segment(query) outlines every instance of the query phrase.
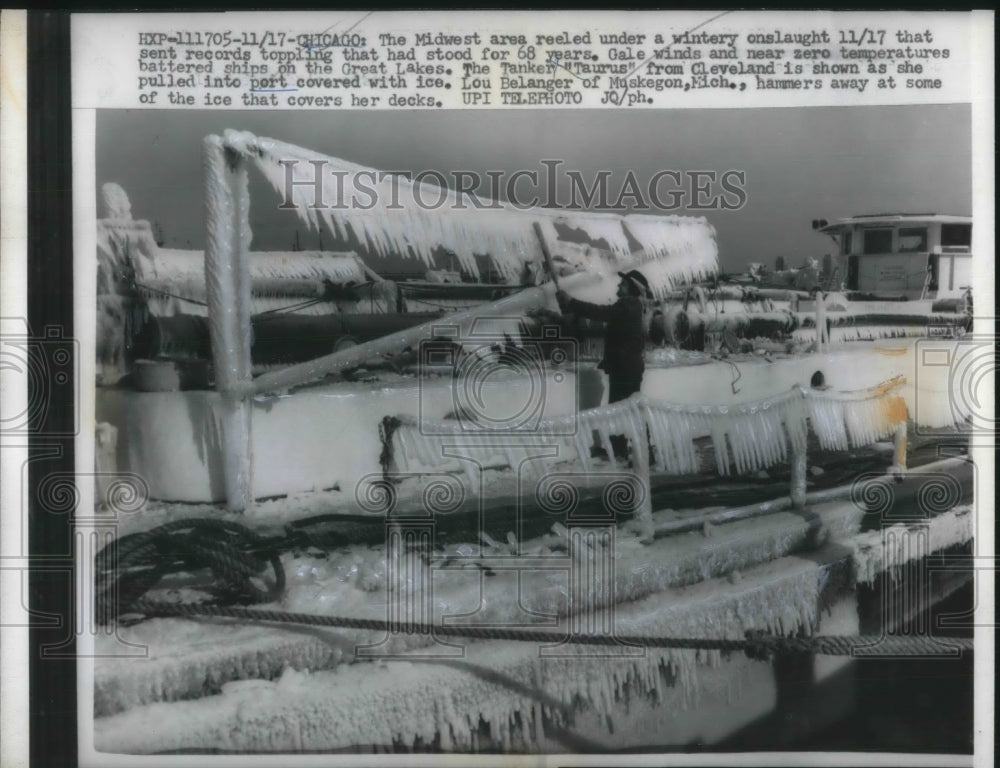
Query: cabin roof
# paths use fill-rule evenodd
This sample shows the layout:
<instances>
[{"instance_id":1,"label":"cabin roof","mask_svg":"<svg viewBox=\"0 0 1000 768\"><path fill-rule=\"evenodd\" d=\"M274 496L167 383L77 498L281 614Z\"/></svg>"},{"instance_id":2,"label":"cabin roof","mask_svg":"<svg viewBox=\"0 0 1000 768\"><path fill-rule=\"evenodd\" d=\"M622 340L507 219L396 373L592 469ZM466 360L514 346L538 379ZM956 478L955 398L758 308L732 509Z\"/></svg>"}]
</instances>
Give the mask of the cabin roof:
<instances>
[{"instance_id":1,"label":"cabin roof","mask_svg":"<svg viewBox=\"0 0 1000 768\"><path fill-rule=\"evenodd\" d=\"M856 225L893 225L903 223L971 224L973 219L969 216L931 213L882 213L876 214L857 215L838 220L819 228L820 232L829 233L842 232Z\"/></svg>"}]
</instances>

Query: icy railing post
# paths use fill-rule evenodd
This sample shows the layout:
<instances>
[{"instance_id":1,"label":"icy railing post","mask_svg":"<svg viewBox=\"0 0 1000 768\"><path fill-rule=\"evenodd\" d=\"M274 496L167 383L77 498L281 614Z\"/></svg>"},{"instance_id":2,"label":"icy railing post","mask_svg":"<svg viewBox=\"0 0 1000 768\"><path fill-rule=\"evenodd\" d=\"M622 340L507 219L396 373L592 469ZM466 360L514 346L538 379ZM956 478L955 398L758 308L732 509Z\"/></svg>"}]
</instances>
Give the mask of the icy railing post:
<instances>
[{"instance_id":1,"label":"icy railing post","mask_svg":"<svg viewBox=\"0 0 1000 768\"><path fill-rule=\"evenodd\" d=\"M893 463L889 471L894 474L905 474L907 470L907 422L904 421L897 424L893 436L894 449L893 456Z\"/></svg>"},{"instance_id":2,"label":"icy railing post","mask_svg":"<svg viewBox=\"0 0 1000 768\"><path fill-rule=\"evenodd\" d=\"M826 326L825 299L822 292L818 291L815 296L815 305L817 337L816 341L817 345L817 351L823 349L829 341L827 325Z\"/></svg>"},{"instance_id":3,"label":"icy railing post","mask_svg":"<svg viewBox=\"0 0 1000 768\"><path fill-rule=\"evenodd\" d=\"M95 488L98 505L109 497L109 489L112 483L116 478L118 470L117 457L118 435L118 429L109 423L101 422L96 425L95 478Z\"/></svg>"},{"instance_id":4,"label":"icy railing post","mask_svg":"<svg viewBox=\"0 0 1000 768\"><path fill-rule=\"evenodd\" d=\"M251 337L250 314L251 292L248 259L250 237L248 176L245 161L239 150L241 135L227 130L225 139L214 135L204 138L203 160L206 213L205 279L210 334L216 386L221 398L221 428L224 481L227 507L234 511L244 511L252 499L251 410L247 392L251 379Z\"/></svg>"},{"instance_id":5,"label":"icy railing post","mask_svg":"<svg viewBox=\"0 0 1000 768\"><path fill-rule=\"evenodd\" d=\"M804 509L806 505L807 467L807 453L804 440L801 444L793 442L792 447L791 478L791 485L790 494L793 505L796 509Z\"/></svg>"},{"instance_id":6,"label":"icy railing post","mask_svg":"<svg viewBox=\"0 0 1000 768\"><path fill-rule=\"evenodd\" d=\"M654 541L654 526L652 516L652 499L650 475L650 454L645 421L640 423L640 434L633 438L633 471L639 486L637 492L636 524L641 543L650 544Z\"/></svg>"}]
</instances>

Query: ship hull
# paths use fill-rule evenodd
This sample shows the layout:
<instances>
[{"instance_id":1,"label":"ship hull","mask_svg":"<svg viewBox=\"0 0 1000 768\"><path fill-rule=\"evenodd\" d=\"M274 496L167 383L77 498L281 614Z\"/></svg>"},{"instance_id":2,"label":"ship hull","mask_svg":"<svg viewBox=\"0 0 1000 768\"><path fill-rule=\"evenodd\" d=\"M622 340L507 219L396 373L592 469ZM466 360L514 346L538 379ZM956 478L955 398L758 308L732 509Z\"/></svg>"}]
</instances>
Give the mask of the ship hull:
<instances>
[{"instance_id":1,"label":"ship hull","mask_svg":"<svg viewBox=\"0 0 1000 768\"><path fill-rule=\"evenodd\" d=\"M252 415L253 496L266 498L334 488L353 489L362 478L382 471L379 426L385 416L408 416L437 420L451 415L466 398L449 376L418 375L374 384L341 382L298 389L286 395L255 399ZM899 339L831 348L821 353L770 358L763 355L722 357L699 353L684 356L654 355L647 368L641 391L651 399L685 405L746 403L783 392L794 386L808 386L815 371L823 372L826 383L835 390L865 389L901 375L907 379L901 390L912 421L934 429L960 421L956 400L948 394L954 378L954 367L934 362L963 348L960 339ZM140 392L115 388L97 389L96 420L117 428L117 443L104 470L133 473L145 479L152 499L189 502L221 502L225 498L221 441L221 399L215 391ZM573 369L546 375L541 388L532 376L513 371L490 376L483 385L483 401L492 413L512 413L535 408L539 417L553 417L591 408L607 401L607 378L591 364L582 361Z\"/></svg>"}]
</instances>

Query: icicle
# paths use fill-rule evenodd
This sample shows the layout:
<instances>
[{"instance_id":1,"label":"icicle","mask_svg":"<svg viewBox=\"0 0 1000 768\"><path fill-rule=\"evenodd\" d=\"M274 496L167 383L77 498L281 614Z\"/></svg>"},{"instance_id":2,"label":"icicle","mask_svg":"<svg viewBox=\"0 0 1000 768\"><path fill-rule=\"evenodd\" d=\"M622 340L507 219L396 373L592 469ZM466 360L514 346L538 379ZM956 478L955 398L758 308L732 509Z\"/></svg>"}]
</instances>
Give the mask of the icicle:
<instances>
[{"instance_id":1,"label":"icicle","mask_svg":"<svg viewBox=\"0 0 1000 768\"><path fill-rule=\"evenodd\" d=\"M642 396L570 416L543 420L532 433L511 432L520 441L492 449L487 445L467 449L484 463L504 458L511 467L520 466L528 456L531 474L543 474L573 453L589 469L590 437L595 430L613 465L617 467L610 439L612 435L625 435L634 448L651 446L655 455L646 457L663 471L676 474L699 472L699 456L693 440L708 433L715 451L717 471L721 474L747 474L787 460L790 442L793 454L805 451L807 425L810 421L822 448L839 450L870 443L895 433L899 424L906 424L906 405L898 395L875 391L858 395L809 391L797 388L786 394L737 406L681 406L652 402ZM424 424L430 434L421 435L414 424L404 422L397 432L404 456L417 456L426 467L444 463L442 434L458 434L461 426L450 420ZM539 456L550 451L556 443L557 455Z\"/></svg>"},{"instance_id":2,"label":"icicle","mask_svg":"<svg viewBox=\"0 0 1000 768\"><path fill-rule=\"evenodd\" d=\"M711 437L716 457L717 467L720 475L727 475L729 472L729 451L727 443L727 437L724 425L721 418L712 416L710 420Z\"/></svg>"},{"instance_id":3,"label":"icicle","mask_svg":"<svg viewBox=\"0 0 1000 768\"><path fill-rule=\"evenodd\" d=\"M603 422L599 422L595 425L600 437L601 444L607 455L613 469L617 469L617 461L610 439L611 433L607 427Z\"/></svg>"},{"instance_id":4,"label":"icicle","mask_svg":"<svg viewBox=\"0 0 1000 768\"><path fill-rule=\"evenodd\" d=\"M625 218L625 227L642 245L645 259L657 261L642 268L655 292L661 296L676 283L700 279L717 271L717 249L714 230L706 220L689 217L668 216L630 215Z\"/></svg>"},{"instance_id":5,"label":"icicle","mask_svg":"<svg viewBox=\"0 0 1000 768\"><path fill-rule=\"evenodd\" d=\"M767 416L765 412L754 408L757 412L752 414L754 427L751 431L761 435L761 439L757 442L758 463L761 468L777 463L777 441L772 422Z\"/></svg>"},{"instance_id":6,"label":"icicle","mask_svg":"<svg viewBox=\"0 0 1000 768\"><path fill-rule=\"evenodd\" d=\"M641 402L637 400L630 400L627 408L624 414L627 433L633 445L636 452L642 450L641 444L645 444L646 438L646 423L641 411Z\"/></svg>"},{"instance_id":7,"label":"icicle","mask_svg":"<svg viewBox=\"0 0 1000 768\"><path fill-rule=\"evenodd\" d=\"M666 455L671 463L672 471L679 473L685 472L689 466L688 450L694 446L691 441L690 426L686 415L678 411L661 410L658 414L667 443L668 448Z\"/></svg>"},{"instance_id":8,"label":"icicle","mask_svg":"<svg viewBox=\"0 0 1000 768\"><path fill-rule=\"evenodd\" d=\"M746 447L742 427L742 419L735 415L729 415L727 407L722 406L717 417L721 424L720 428L726 432L727 442L730 446L735 474L742 474L746 471L747 463Z\"/></svg>"},{"instance_id":9,"label":"icicle","mask_svg":"<svg viewBox=\"0 0 1000 768\"><path fill-rule=\"evenodd\" d=\"M410 450L403 430L398 428L393 433L391 437L392 454L391 458L397 467L402 471L410 471Z\"/></svg>"},{"instance_id":10,"label":"icicle","mask_svg":"<svg viewBox=\"0 0 1000 768\"><path fill-rule=\"evenodd\" d=\"M694 440L697 434L705 434L710 430L707 421L698 414L678 410L671 413L673 420L677 425L676 434L677 455L679 460L679 466L683 469L690 472L696 472L699 466L697 453L695 447Z\"/></svg>"},{"instance_id":11,"label":"icicle","mask_svg":"<svg viewBox=\"0 0 1000 768\"><path fill-rule=\"evenodd\" d=\"M572 446L576 454L577 460L581 462L584 468L588 473L591 469L590 442L590 434L582 420L573 435Z\"/></svg>"},{"instance_id":12,"label":"icicle","mask_svg":"<svg viewBox=\"0 0 1000 768\"><path fill-rule=\"evenodd\" d=\"M654 428L654 439L657 449L658 465L662 471L678 473L680 464L677 458L674 442L674 436L670 434L664 413L657 409L651 409L650 412Z\"/></svg>"},{"instance_id":13,"label":"icicle","mask_svg":"<svg viewBox=\"0 0 1000 768\"><path fill-rule=\"evenodd\" d=\"M300 217L315 229L321 219L342 240L350 229L377 254L398 253L405 257L416 257L431 265L438 246L454 252L463 269L478 276L476 256L489 254L499 272L507 278L516 278L526 259L540 261L542 252L530 225L537 221L552 238L556 221L585 232L593 242L603 241L618 258L634 258L621 216L578 211L519 210L493 201L487 210L457 210L456 192L421 187L422 198L444 199L444 204L431 211L414 206L388 207L394 199L413 194L414 184L397 176L377 182L375 207L364 212L351 207L347 198L362 173L367 184L374 175L372 169L270 139L257 138L246 147L247 154L279 194L285 193L285 173L290 166L293 179L292 200ZM672 283L703 277L717 270L717 250L713 229L704 219L669 216L629 216L630 230L645 249L638 256L654 291L662 294ZM322 191L326 206L319 213L312 207L314 159L341 173L324 175ZM292 166L279 164L281 160L300 161Z\"/></svg>"},{"instance_id":14,"label":"icicle","mask_svg":"<svg viewBox=\"0 0 1000 768\"><path fill-rule=\"evenodd\" d=\"M861 583L871 584L879 574L892 571L912 560L925 555L927 551L936 552L966 543L972 539L974 534L974 519L969 506L962 506L931 518L927 525L927 548L907 546L912 540L912 535L907 525L898 525L857 535L849 541L853 554L856 580Z\"/></svg>"},{"instance_id":15,"label":"icicle","mask_svg":"<svg viewBox=\"0 0 1000 768\"><path fill-rule=\"evenodd\" d=\"M751 432L760 435L759 440L753 445L757 456L758 468L764 468L776 462L775 455L775 441L770 422L755 405L751 410Z\"/></svg>"},{"instance_id":16,"label":"icicle","mask_svg":"<svg viewBox=\"0 0 1000 768\"><path fill-rule=\"evenodd\" d=\"M409 445L412 458L422 466L426 466L425 456L428 451L426 443L426 436L408 426L401 425L397 430L397 434L406 433L403 437Z\"/></svg>"}]
</instances>

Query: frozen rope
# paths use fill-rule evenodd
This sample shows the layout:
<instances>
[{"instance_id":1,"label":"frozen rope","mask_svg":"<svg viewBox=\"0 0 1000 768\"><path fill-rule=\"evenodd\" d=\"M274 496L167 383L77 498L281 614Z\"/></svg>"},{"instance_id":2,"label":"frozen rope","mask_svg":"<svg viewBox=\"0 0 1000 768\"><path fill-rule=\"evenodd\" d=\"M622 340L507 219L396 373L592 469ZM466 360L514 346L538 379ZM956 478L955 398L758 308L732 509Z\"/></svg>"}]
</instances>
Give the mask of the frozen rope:
<instances>
[{"instance_id":1,"label":"frozen rope","mask_svg":"<svg viewBox=\"0 0 1000 768\"><path fill-rule=\"evenodd\" d=\"M570 644L594 646L630 645L647 648L713 650L747 653L760 659L780 654L814 654L836 656L901 656L940 655L944 651L974 651L974 638L896 635L790 637L751 632L743 639L715 638L691 638L635 635L573 634L517 628L443 626L420 623L403 623L384 620L310 614L233 606L167 603L139 600L133 603L131 611L149 617L177 617L188 618L213 617L265 622L375 631L433 634L439 637L462 637L471 639Z\"/></svg>"},{"instance_id":2,"label":"frozen rope","mask_svg":"<svg viewBox=\"0 0 1000 768\"><path fill-rule=\"evenodd\" d=\"M116 620L127 622L157 617L218 618L375 631L416 633L473 639L605 645L625 644L653 648L682 648L700 650L743 651L762 658L774 654L805 653L828 655L918 655L975 649L971 638L919 636L841 636L789 637L752 632L742 639L560 633L519 628L442 626L340 616L318 615L251 607L247 605L275 602L283 595L286 579L279 553L297 548L324 548L333 540L343 544L352 538L348 532L330 524L379 524L370 516L321 515L287 524L283 534L265 538L239 523L210 519L173 521L144 532L124 536L105 547L95 558L96 574L95 603L97 620L104 625ZM145 597L167 573L188 573L209 568L213 575L216 603L174 603ZM269 566L275 575L269 588L263 576Z\"/></svg>"},{"instance_id":3,"label":"frozen rope","mask_svg":"<svg viewBox=\"0 0 1000 768\"><path fill-rule=\"evenodd\" d=\"M179 295L133 280L132 285L133 289L139 289L135 292L144 291L148 293L166 297L178 299L183 301L202 306L207 306L207 302L192 298Z\"/></svg>"},{"instance_id":4,"label":"frozen rope","mask_svg":"<svg viewBox=\"0 0 1000 768\"><path fill-rule=\"evenodd\" d=\"M213 589L219 599L247 603L260 603L276 599L283 594L286 580L280 557L281 552L299 549L350 544L355 538L345 526L384 524L380 520L361 515L321 515L290 523L281 535L266 538L239 523L207 518L196 518L170 522L146 531L120 537L103 548L95 557L95 605L97 618L102 624L112 620L118 612L118 606L128 606L143 596L168 574L210 569L216 583ZM267 588L263 577L269 566L273 574L272 586Z\"/></svg>"}]
</instances>

